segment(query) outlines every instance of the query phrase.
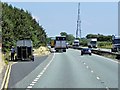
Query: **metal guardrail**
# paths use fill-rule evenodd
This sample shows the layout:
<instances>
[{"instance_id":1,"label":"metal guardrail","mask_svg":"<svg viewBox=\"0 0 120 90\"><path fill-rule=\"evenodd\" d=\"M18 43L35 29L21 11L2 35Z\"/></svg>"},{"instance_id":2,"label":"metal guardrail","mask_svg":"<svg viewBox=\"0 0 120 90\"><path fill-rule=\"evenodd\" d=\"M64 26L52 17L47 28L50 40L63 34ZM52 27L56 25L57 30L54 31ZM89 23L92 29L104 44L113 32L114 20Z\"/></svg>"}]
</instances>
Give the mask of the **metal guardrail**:
<instances>
[{"instance_id":1,"label":"metal guardrail","mask_svg":"<svg viewBox=\"0 0 120 90\"><path fill-rule=\"evenodd\" d=\"M94 49L92 49L92 53L97 54L103 56L107 55L106 56L110 55L115 59L116 59L120 60L120 53L116 53L108 51L104 51L99 49L98 50ZM80 50L85 47L74 47L70 46L69 48L71 48Z\"/></svg>"}]
</instances>

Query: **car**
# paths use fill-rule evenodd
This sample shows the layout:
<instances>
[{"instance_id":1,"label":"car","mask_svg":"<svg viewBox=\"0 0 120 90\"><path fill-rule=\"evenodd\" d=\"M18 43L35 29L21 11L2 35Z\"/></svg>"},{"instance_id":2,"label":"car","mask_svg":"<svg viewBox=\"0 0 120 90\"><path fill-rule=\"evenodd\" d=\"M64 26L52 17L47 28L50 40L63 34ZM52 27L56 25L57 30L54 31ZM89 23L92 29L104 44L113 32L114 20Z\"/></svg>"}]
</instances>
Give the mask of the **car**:
<instances>
[{"instance_id":1,"label":"car","mask_svg":"<svg viewBox=\"0 0 120 90\"><path fill-rule=\"evenodd\" d=\"M81 51L81 55L86 54L92 55L91 50L92 49L87 48L83 48Z\"/></svg>"}]
</instances>

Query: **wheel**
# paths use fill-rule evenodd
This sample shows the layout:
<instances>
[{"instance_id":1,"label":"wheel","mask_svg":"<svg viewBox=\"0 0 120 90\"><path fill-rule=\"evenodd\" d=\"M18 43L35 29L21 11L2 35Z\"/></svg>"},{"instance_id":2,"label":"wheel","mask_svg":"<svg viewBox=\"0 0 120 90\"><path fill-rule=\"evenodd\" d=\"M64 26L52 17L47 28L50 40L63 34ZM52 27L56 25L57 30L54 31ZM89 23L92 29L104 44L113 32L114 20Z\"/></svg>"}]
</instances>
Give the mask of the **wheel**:
<instances>
[{"instance_id":1,"label":"wheel","mask_svg":"<svg viewBox=\"0 0 120 90\"><path fill-rule=\"evenodd\" d=\"M90 53L89 55L91 56L93 54Z\"/></svg>"},{"instance_id":2,"label":"wheel","mask_svg":"<svg viewBox=\"0 0 120 90\"><path fill-rule=\"evenodd\" d=\"M64 49L63 52L66 52L66 49Z\"/></svg>"},{"instance_id":3,"label":"wheel","mask_svg":"<svg viewBox=\"0 0 120 90\"><path fill-rule=\"evenodd\" d=\"M33 55L31 60L34 61L34 57Z\"/></svg>"},{"instance_id":4,"label":"wheel","mask_svg":"<svg viewBox=\"0 0 120 90\"><path fill-rule=\"evenodd\" d=\"M57 53L59 50L56 50Z\"/></svg>"}]
</instances>

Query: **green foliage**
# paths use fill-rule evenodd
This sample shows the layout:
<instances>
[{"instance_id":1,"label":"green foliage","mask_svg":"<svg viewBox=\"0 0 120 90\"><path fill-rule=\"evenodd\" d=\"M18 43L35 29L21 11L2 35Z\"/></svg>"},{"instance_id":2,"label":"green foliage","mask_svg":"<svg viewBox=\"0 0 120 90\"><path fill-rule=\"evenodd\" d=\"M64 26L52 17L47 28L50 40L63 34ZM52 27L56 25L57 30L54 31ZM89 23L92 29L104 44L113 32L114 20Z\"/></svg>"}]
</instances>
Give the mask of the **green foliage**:
<instances>
[{"instance_id":1,"label":"green foliage","mask_svg":"<svg viewBox=\"0 0 120 90\"><path fill-rule=\"evenodd\" d=\"M61 32L60 35L63 36L67 36L67 33L65 32Z\"/></svg>"},{"instance_id":2,"label":"green foliage","mask_svg":"<svg viewBox=\"0 0 120 90\"><path fill-rule=\"evenodd\" d=\"M97 34L88 34L86 37L87 39L92 38L97 38L98 41L112 41L112 36L109 35L107 36L101 34L95 35Z\"/></svg>"},{"instance_id":3,"label":"green foliage","mask_svg":"<svg viewBox=\"0 0 120 90\"><path fill-rule=\"evenodd\" d=\"M112 42L98 42L98 47L101 48L108 48L108 49L112 48Z\"/></svg>"},{"instance_id":4,"label":"green foliage","mask_svg":"<svg viewBox=\"0 0 120 90\"><path fill-rule=\"evenodd\" d=\"M66 36L66 39L68 43L72 45L73 42L75 38L72 34L68 34L65 32L61 32L60 35L62 36Z\"/></svg>"},{"instance_id":5,"label":"green foliage","mask_svg":"<svg viewBox=\"0 0 120 90\"><path fill-rule=\"evenodd\" d=\"M42 26L39 26L39 24L36 20L32 18L31 14L27 11L22 10L24 9L19 9L15 7L11 7L13 6L6 4L8 3L2 3L2 21L0 23L2 22L2 44L3 48L2 50L6 52L8 52L9 51L11 46L14 45L14 46L16 45L16 41L20 39L25 39L27 38L32 40L33 42L33 47L37 48L38 47L41 45L46 45L46 33Z\"/></svg>"}]
</instances>

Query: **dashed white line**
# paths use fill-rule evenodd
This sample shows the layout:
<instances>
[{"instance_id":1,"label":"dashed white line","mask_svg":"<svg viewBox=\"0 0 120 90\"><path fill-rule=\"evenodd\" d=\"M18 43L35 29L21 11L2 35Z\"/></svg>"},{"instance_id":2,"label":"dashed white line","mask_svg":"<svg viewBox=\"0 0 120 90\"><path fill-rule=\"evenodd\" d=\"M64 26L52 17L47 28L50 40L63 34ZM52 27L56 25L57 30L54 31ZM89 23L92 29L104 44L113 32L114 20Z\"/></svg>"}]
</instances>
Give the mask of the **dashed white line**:
<instances>
[{"instance_id":1,"label":"dashed white line","mask_svg":"<svg viewBox=\"0 0 120 90\"><path fill-rule=\"evenodd\" d=\"M34 79L35 82L39 81L35 79Z\"/></svg>"},{"instance_id":2,"label":"dashed white line","mask_svg":"<svg viewBox=\"0 0 120 90\"><path fill-rule=\"evenodd\" d=\"M32 88L32 86L28 86L27 88Z\"/></svg>"},{"instance_id":3,"label":"dashed white line","mask_svg":"<svg viewBox=\"0 0 120 90\"><path fill-rule=\"evenodd\" d=\"M35 84L43 74L48 67L52 62L54 58L55 54L54 54L51 60L45 67L42 71L43 72L39 72L41 73L37 76L38 77L33 80L33 82L26 88L33 88L31 87L35 85Z\"/></svg>"},{"instance_id":4,"label":"dashed white line","mask_svg":"<svg viewBox=\"0 0 120 90\"><path fill-rule=\"evenodd\" d=\"M40 75L37 76L38 78L42 76Z\"/></svg>"},{"instance_id":5,"label":"dashed white line","mask_svg":"<svg viewBox=\"0 0 120 90\"><path fill-rule=\"evenodd\" d=\"M99 80L101 78L97 77L95 77Z\"/></svg>"},{"instance_id":6,"label":"dashed white line","mask_svg":"<svg viewBox=\"0 0 120 90\"><path fill-rule=\"evenodd\" d=\"M87 65L86 68L89 68Z\"/></svg>"},{"instance_id":7,"label":"dashed white line","mask_svg":"<svg viewBox=\"0 0 120 90\"><path fill-rule=\"evenodd\" d=\"M91 70L91 73L93 73L93 70Z\"/></svg>"},{"instance_id":8,"label":"dashed white line","mask_svg":"<svg viewBox=\"0 0 120 90\"><path fill-rule=\"evenodd\" d=\"M33 83L29 85L31 86L35 85L33 84Z\"/></svg>"},{"instance_id":9,"label":"dashed white line","mask_svg":"<svg viewBox=\"0 0 120 90\"><path fill-rule=\"evenodd\" d=\"M107 90L110 90L108 89L110 88L106 87Z\"/></svg>"},{"instance_id":10,"label":"dashed white line","mask_svg":"<svg viewBox=\"0 0 120 90\"><path fill-rule=\"evenodd\" d=\"M39 74L42 75L44 73L42 72Z\"/></svg>"},{"instance_id":11,"label":"dashed white line","mask_svg":"<svg viewBox=\"0 0 120 90\"><path fill-rule=\"evenodd\" d=\"M37 83L33 81L32 83L34 84Z\"/></svg>"},{"instance_id":12,"label":"dashed white line","mask_svg":"<svg viewBox=\"0 0 120 90\"><path fill-rule=\"evenodd\" d=\"M35 78L37 80L40 78Z\"/></svg>"}]
</instances>

